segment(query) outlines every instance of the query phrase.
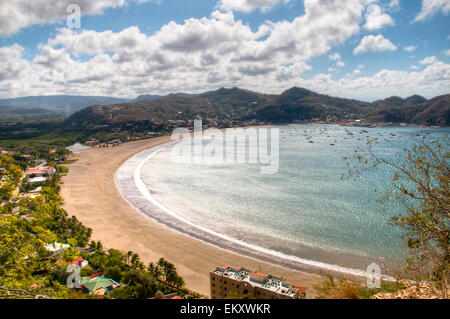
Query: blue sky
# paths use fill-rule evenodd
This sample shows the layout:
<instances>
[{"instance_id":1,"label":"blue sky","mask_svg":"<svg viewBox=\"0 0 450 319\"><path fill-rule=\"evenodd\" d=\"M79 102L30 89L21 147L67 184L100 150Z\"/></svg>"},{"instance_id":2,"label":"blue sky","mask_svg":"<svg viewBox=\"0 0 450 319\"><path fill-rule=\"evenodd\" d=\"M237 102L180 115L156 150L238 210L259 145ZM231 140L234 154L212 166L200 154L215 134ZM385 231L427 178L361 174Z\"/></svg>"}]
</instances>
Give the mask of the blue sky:
<instances>
[{"instance_id":1,"label":"blue sky","mask_svg":"<svg viewBox=\"0 0 450 319\"><path fill-rule=\"evenodd\" d=\"M293 86L302 86L322 93L371 101L393 95L406 96L418 93L428 98L450 92L450 0L304 0L219 0L213 1L193 0L187 1L165 0L101 0L93 2L88 0L70 1L19 0L0 4L0 54L4 65L0 66L0 97L55 94L100 95L131 97L141 94L165 94L175 92L195 93L225 87L237 86L265 93L279 93ZM74 2L81 9L80 28L68 28L66 7Z\"/></svg>"}]
</instances>

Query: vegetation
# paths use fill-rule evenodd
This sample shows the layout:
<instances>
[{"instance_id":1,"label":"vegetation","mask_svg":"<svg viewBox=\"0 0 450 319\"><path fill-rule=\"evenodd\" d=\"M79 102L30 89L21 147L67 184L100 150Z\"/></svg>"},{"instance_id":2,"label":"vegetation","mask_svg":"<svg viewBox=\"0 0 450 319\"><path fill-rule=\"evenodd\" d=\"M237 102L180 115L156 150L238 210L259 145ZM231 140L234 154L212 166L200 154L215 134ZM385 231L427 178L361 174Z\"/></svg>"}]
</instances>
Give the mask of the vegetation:
<instances>
[{"instance_id":1,"label":"vegetation","mask_svg":"<svg viewBox=\"0 0 450 319\"><path fill-rule=\"evenodd\" d=\"M222 128L261 122L280 123L299 121L348 121L354 119L365 119L369 121L415 123L429 125L449 125L450 94L429 100L416 96L405 99L395 97L370 103L321 95L302 88L293 88L279 95L267 95L239 89L222 89L197 95L175 94L160 98L129 103L119 100L120 104L87 107L66 118L61 113L29 107L26 112L3 106L0 110L0 151L8 150L8 156L0 155L0 298L31 297L80 298L93 297L67 287L66 265L80 256L90 264L82 269L82 277L100 273L122 284L121 288L114 289L107 297L120 298L152 298L158 291L163 293L176 292L185 296L191 293L183 289L184 282L172 264L162 259L145 267L138 255L132 252L124 253L113 249L105 250L100 242L90 241L91 231L74 217L69 217L63 208L59 190L60 176L67 173L67 167L58 166L55 177L39 184L30 184L22 179L23 171L38 160L44 160L51 166L62 164L69 155L66 146L91 139L103 144L116 139L123 141L147 138L171 132L175 127L192 127L195 117L201 117L206 125ZM449 264L449 194L448 139L440 142L428 142L424 140L411 150L404 150L405 160L379 158L370 150L365 156L356 155L357 160L366 167L388 166L396 170L393 180L393 187L382 200L387 201L393 200L404 204L407 213L393 217L390 224L406 229L405 239L411 252L407 270L412 279L431 281L446 294L448 286ZM320 288L323 296L365 298L375 294L360 284L342 280L330 280ZM70 248L53 255L44 246L55 242L69 244ZM38 186L43 186L38 197L19 199L17 194L29 192ZM382 287L382 292L400 288L400 284Z\"/></svg>"},{"instance_id":2,"label":"vegetation","mask_svg":"<svg viewBox=\"0 0 450 319\"><path fill-rule=\"evenodd\" d=\"M4 103L18 103L16 107L0 107L0 149L26 154L40 151L45 147L67 146L77 142L83 143L92 138L103 144L118 139L122 141L147 138L172 132L175 127L193 127L194 118L202 117L204 126L223 128L261 123L289 123L299 121L314 121L345 122L357 119L364 119L370 122L386 122L449 126L450 95L440 96L430 100L417 96L407 98L393 97L371 103L333 97L294 87L278 95L267 95L236 88L219 90L196 95L174 94L162 97L153 97L131 101L98 97L70 97L69 101L63 97L40 97L44 100L39 102L39 97ZM68 107L69 112L63 113L57 108L57 104L63 105L70 102L74 107ZM39 103L43 105L51 105L50 109L32 108L29 103ZM82 108L88 101L92 102L93 106Z\"/></svg>"},{"instance_id":3,"label":"vegetation","mask_svg":"<svg viewBox=\"0 0 450 319\"><path fill-rule=\"evenodd\" d=\"M236 88L228 89L222 89L197 95L176 94L151 100L138 101L133 103L123 103L110 106L93 106L77 112L68 118L65 122L67 127L81 127L106 131L117 130L133 132L168 130L176 126L191 127L195 118L199 116L209 125L221 128L245 124L254 121L260 121L274 123L289 123L297 121L347 121L355 119L365 119L371 122L384 122L407 123L448 126L450 122L448 116L450 108L450 95L444 95L427 101L424 97L415 96L405 99L394 97L384 100L371 103L322 95L302 88L292 88L279 95L266 95Z\"/></svg>"},{"instance_id":4,"label":"vegetation","mask_svg":"<svg viewBox=\"0 0 450 319\"><path fill-rule=\"evenodd\" d=\"M450 264L450 250L449 246L450 240L450 168L449 164L450 154L448 136L439 141L429 141L424 138L415 141L415 145L410 149L406 149L395 157L391 159L378 156L369 147L369 154L366 159L359 157L360 161L364 161L365 165L374 168L381 166L387 166L395 170L392 180L392 189L380 201L393 201L401 203L406 209L406 214L397 214L389 220L391 225L403 228L407 232L403 235L410 253L407 262L407 271L417 281L424 280L434 282L445 295L449 286Z\"/></svg>"},{"instance_id":5,"label":"vegetation","mask_svg":"<svg viewBox=\"0 0 450 319\"><path fill-rule=\"evenodd\" d=\"M380 288L369 288L361 283L343 278L336 279L330 274L324 282L314 287L314 288L318 294L318 299L369 299L375 295L381 293L393 293L405 288L405 285L400 281L391 282L383 281Z\"/></svg>"},{"instance_id":6,"label":"vegetation","mask_svg":"<svg viewBox=\"0 0 450 319\"><path fill-rule=\"evenodd\" d=\"M442 298L448 298L450 267L450 252L449 248L450 234L450 191L449 187L450 177L449 161L450 157L448 136L445 136L441 141L428 140L424 137L419 140L413 138L414 145L410 148L398 153L392 158L380 157L372 150L376 139L368 142L369 148L363 152L358 152L351 158L361 164L351 171L350 176L363 169L391 168L394 172L392 178L392 187L386 191L379 200L382 205L392 201L402 204L405 209L405 213L398 213L389 219L389 223L393 226L402 228L405 232L403 236L405 240L409 254L406 262L405 277L397 283L388 287L384 286L381 290L369 289L358 283L342 279L337 281L330 276L329 280L316 288L324 298L366 298L380 292L393 293L392 289L404 289L404 282L416 283L418 288L423 282L432 284L440 293Z\"/></svg>"},{"instance_id":7,"label":"vegetation","mask_svg":"<svg viewBox=\"0 0 450 319\"><path fill-rule=\"evenodd\" d=\"M68 275L67 266L79 257L90 263L81 269L81 276L87 277L99 273L123 285L102 298L151 298L158 291L169 293L175 292L182 296L191 294L184 288L184 281L177 273L173 264L161 258L156 264L152 263L147 267L143 264L138 255L130 251L126 253L113 249L105 250L100 242L90 241L91 229L87 228L74 217L69 217L66 211L61 207L63 200L59 194L60 172L59 168L53 178L43 183L38 197L33 199L18 199L17 194L20 186L23 190L30 189L26 184L21 185L23 162L18 162L12 157L0 155L0 192L1 196L0 205L0 298L101 298L83 293L79 290L67 288ZM47 244L62 243L71 246L54 253L45 248Z\"/></svg>"}]
</instances>

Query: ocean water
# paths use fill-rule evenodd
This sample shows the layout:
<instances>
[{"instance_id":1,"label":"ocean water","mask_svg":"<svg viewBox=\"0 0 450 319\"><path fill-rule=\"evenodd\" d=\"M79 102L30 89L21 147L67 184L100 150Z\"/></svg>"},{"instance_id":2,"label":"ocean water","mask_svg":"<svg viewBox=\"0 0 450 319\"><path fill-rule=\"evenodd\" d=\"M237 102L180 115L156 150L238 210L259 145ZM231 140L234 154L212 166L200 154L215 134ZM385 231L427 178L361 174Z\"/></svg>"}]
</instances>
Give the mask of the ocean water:
<instances>
[{"instance_id":1,"label":"ocean water","mask_svg":"<svg viewBox=\"0 0 450 319\"><path fill-rule=\"evenodd\" d=\"M141 178L155 199L174 213L199 226L247 243L277 252L310 260L362 269L382 256L393 269L400 267L406 252L405 243L401 238L402 231L388 224L389 217L403 211L402 206L391 202L385 210L377 200L383 190L389 189L393 172L388 169L369 170L342 181L341 177L349 172L349 167L343 158L352 155L357 148L364 147L368 139L378 138L373 151L380 156L390 157L412 143L411 136L423 135L428 139L436 139L449 133L447 128L437 130L408 127L355 128L331 125L278 126L280 134L280 160L278 174L261 176L259 164L233 164L207 165L188 163L181 164L171 161L171 147L163 148L142 166Z\"/></svg>"}]
</instances>

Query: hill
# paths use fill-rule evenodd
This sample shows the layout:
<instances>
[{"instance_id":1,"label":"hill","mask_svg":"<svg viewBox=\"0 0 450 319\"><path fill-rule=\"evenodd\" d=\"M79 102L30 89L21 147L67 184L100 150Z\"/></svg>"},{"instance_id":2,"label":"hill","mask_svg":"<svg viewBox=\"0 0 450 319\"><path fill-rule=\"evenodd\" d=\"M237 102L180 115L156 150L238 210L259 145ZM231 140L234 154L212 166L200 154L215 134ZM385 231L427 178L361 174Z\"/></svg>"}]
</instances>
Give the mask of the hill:
<instances>
[{"instance_id":1,"label":"hill","mask_svg":"<svg viewBox=\"0 0 450 319\"><path fill-rule=\"evenodd\" d=\"M269 122L291 122L317 119L326 120L332 118L336 120L343 120L352 116L360 116L371 104L354 100L338 98L320 94L301 88L294 87L284 92L273 100L273 102L259 109L253 114L249 118L257 119Z\"/></svg>"},{"instance_id":2,"label":"hill","mask_svg":"<svg viewBox=\"0 0 450 319\"><path fill-rule=\"evenodd\" d=\"M381 122L408 123L428 125L450 126L450 94L439 96L429 100L416 96L404 100L399 104L392 103L392 97L387 102L379 101L373 103L370 111L366 116L367 119L373 122Z\"/></svg>"},{"instance_id":3,"label":"hill","mask_svg":"<svg viewBox=\"0 0 450 319\"><path fill-rule=\"evenodd\" d=\"M92 105L105 105L125 102L131 100L100 96L83 96L61 95L55 95L51 96L32 96L7 99L0 99L0 110L5 107L14 108L14 110L19 111L32 109L39 110L37 109L56 112L62 112L69 114Z\"/></svg>"},{"instance_id":4,"label":"hill","mask_svg":"<svg viewBox=\"0 0 450 319\"><path fill-rule=\"evenodd\" d=\"M226 88L195 95L181 94L173 94L163 97L129 103L120 103L113 105L95 105L77 112L68 118L64 124L78 128L96 128L103 127L108 129L127 130L157 130L163 128L168 129L179 126L192 126L193 119L200 116L208 126L225 127L244 124L251 122L288 123L299 121L329 121L333 122L346 121L354 119L364 119L370 122L383 122L406 123L449 126L450 95L445 95L429 100L417 95L404 99L400 97L392 97L371 103L335 97L317 93L303 88L294 87L278 95L263 94L237 88L226 89Z\"/></svg>"},{"instance_id":5,"label":"hill","mask_svg":"<svg viewBox=\"0 0 450 319\"><path fill-rule=\"evenodd\" d=\"M234 120L239 121L259 107L273 101L273 96L261 94L236 88L228 89L222 88L218 90L197 95L175 94L165 97L153 100L145 101L139 101L132 103L121 103L109 106L95 105L75 113L67 119L66 124L73 127L111 126L119 127L123 124L129 124L138 125L144 123L148 129L154 129L155 125L166 125L169 123L187 124L192 121L198 116L223 123L227 123Z\"/></svg>"}]
</instances>

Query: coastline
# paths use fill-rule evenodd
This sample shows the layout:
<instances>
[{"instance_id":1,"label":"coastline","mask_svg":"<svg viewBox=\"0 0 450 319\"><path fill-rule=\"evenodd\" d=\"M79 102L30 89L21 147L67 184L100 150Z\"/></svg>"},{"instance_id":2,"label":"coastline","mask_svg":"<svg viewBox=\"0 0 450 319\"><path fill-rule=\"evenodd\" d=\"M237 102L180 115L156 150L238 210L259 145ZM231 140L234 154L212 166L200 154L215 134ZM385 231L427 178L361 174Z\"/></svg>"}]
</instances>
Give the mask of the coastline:
<instances>
[{"instance_id":1,"label":"coastline","mask_svg":"<svg viewBox=\"0 0 450 319\"><path fill-rule=\"evenodd\" d=\"M289 269L281 266L247 257L212 245L167 227L146 216L128 204L116 187L115 178L115 173L129 158L142 151L170 142L170 136L166 136L145 140L125 143L113 148L92 148L74 154L78 161L70 165L69 174L62 179L61 194L64 199L64 207L70 216L75 216L85 225L93 229L92 239L102 241L105 247L126 251L131 250L139 254L145 263L154 262L163 257L175 265L179 274L185 279L187 288L205 295L210 296L209 272L217 266L229 265L238 267L242 266L262 272L275 274L283 277L290 282L309 287L308 296L313 298L314 294L312 286L322 281L324 277L314 273Z\"/></svg>"}]
</instances>

